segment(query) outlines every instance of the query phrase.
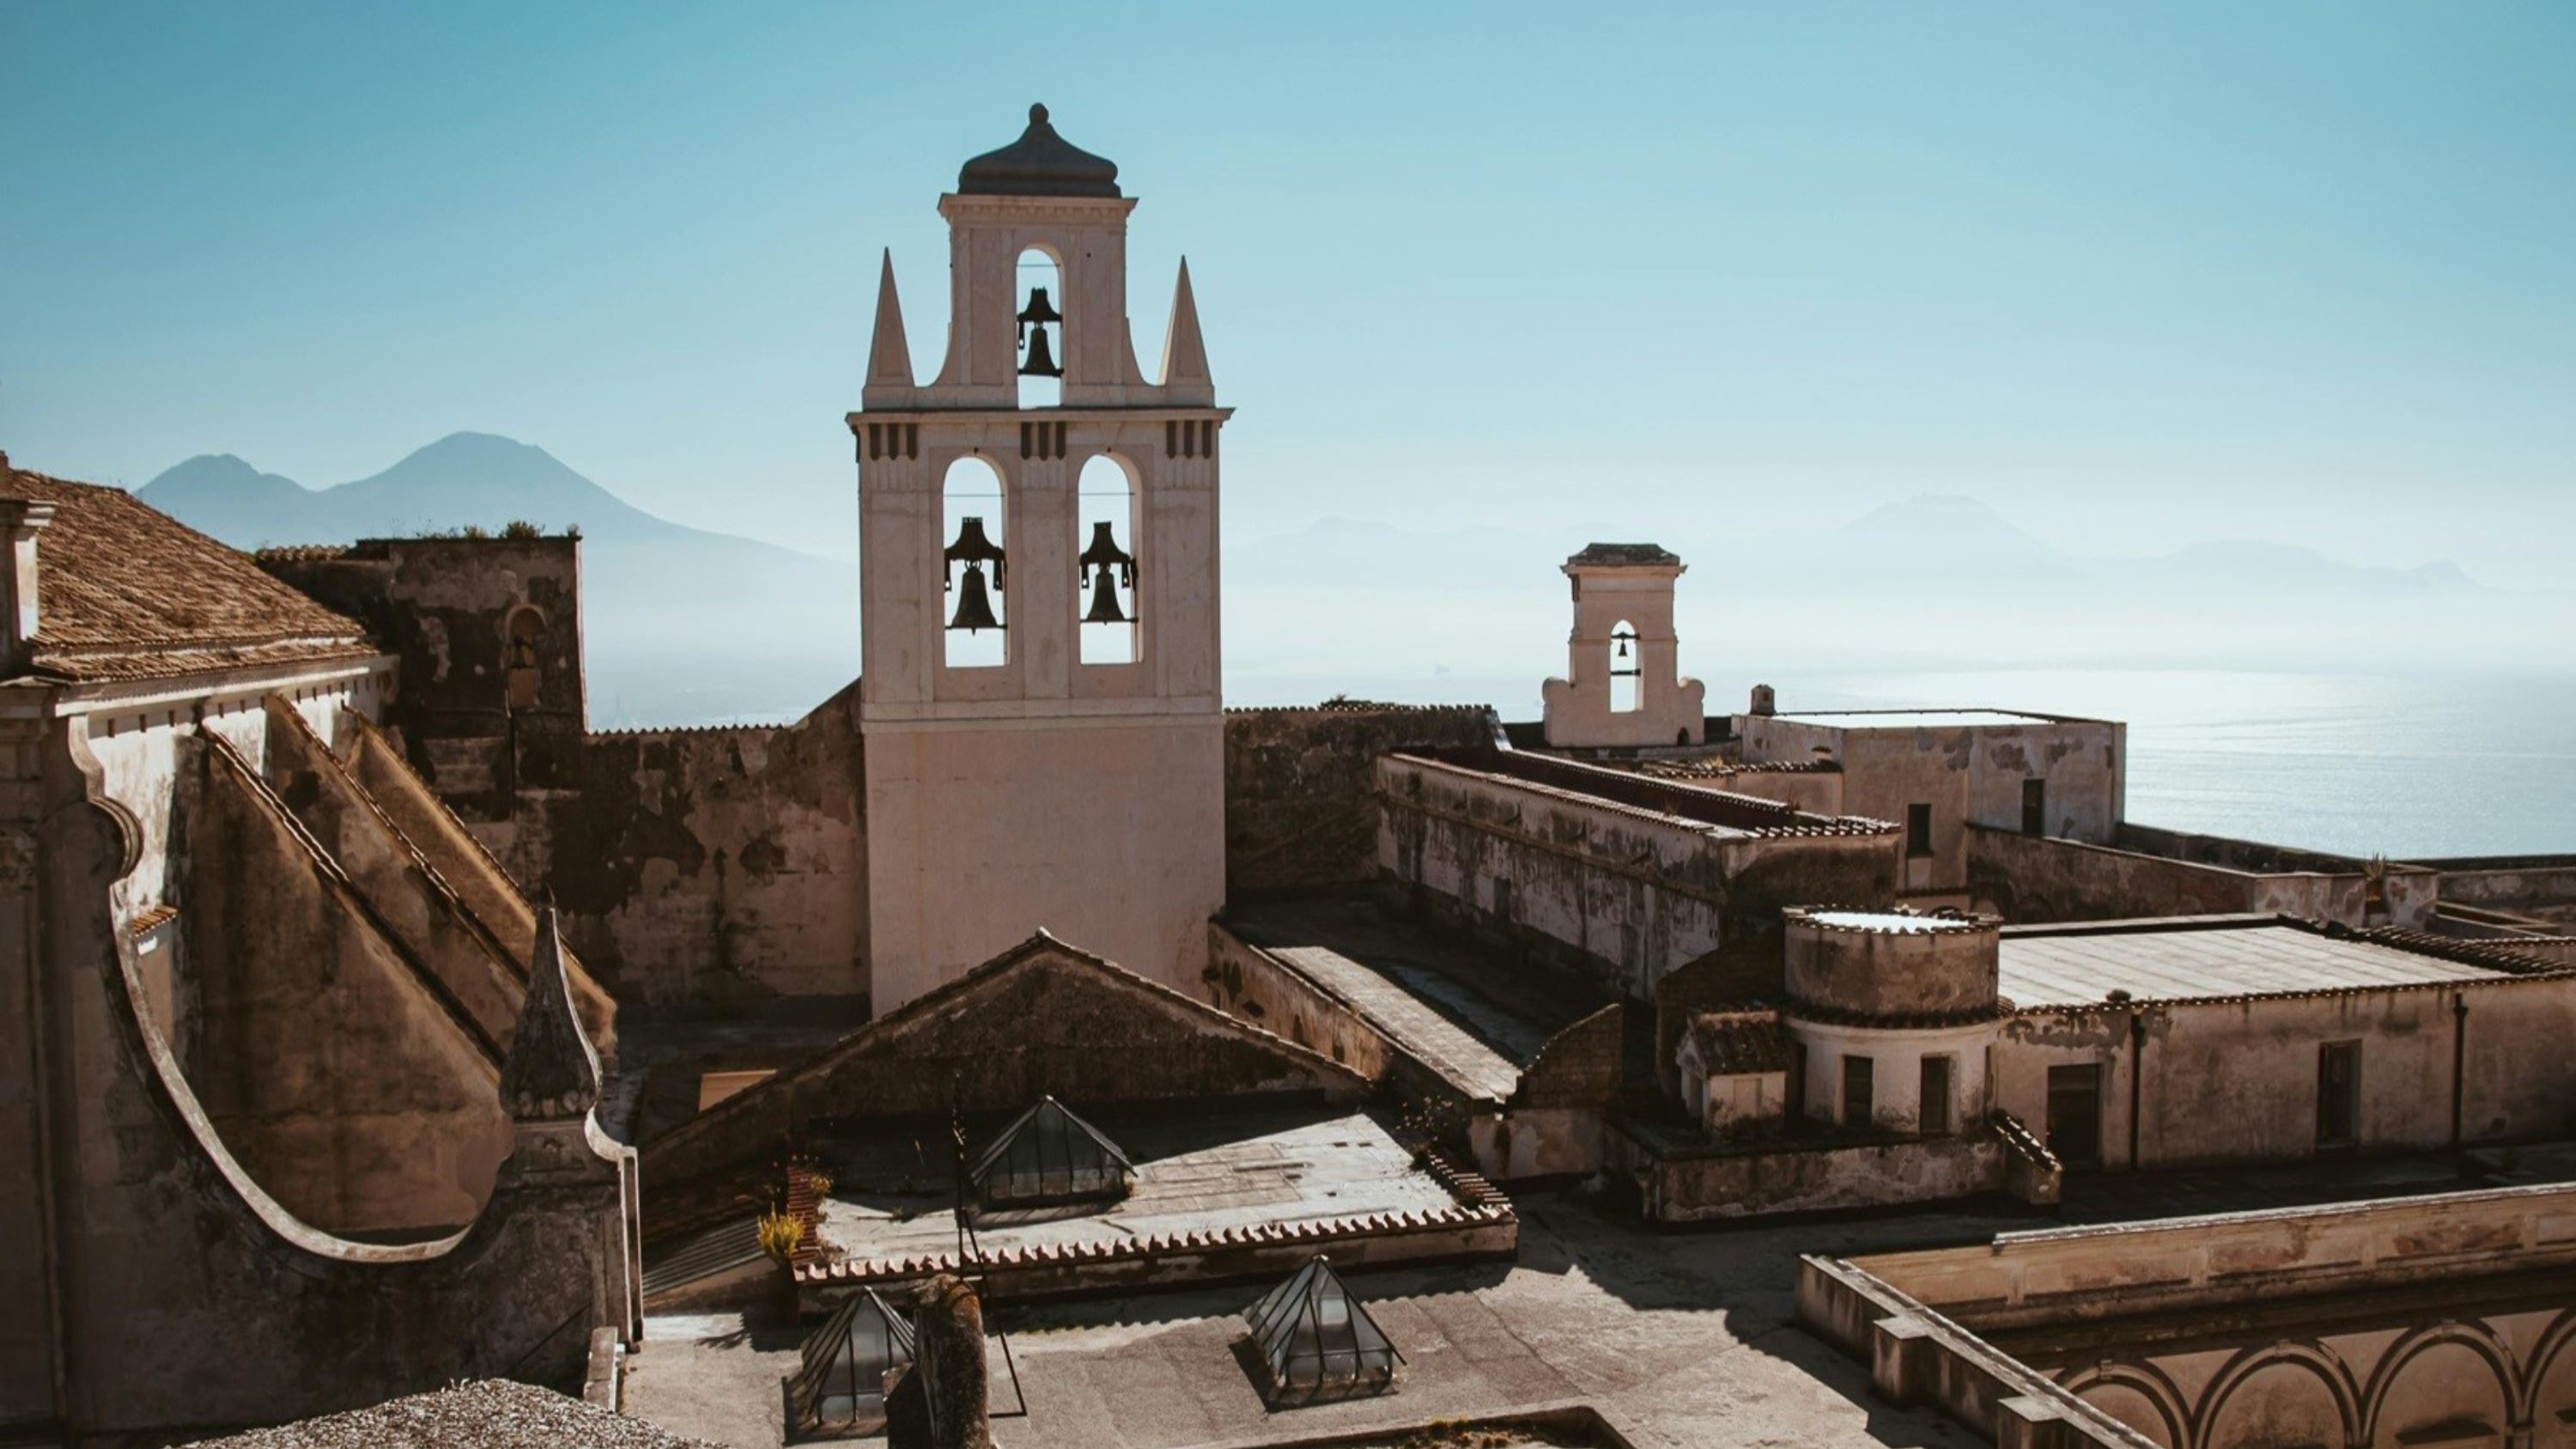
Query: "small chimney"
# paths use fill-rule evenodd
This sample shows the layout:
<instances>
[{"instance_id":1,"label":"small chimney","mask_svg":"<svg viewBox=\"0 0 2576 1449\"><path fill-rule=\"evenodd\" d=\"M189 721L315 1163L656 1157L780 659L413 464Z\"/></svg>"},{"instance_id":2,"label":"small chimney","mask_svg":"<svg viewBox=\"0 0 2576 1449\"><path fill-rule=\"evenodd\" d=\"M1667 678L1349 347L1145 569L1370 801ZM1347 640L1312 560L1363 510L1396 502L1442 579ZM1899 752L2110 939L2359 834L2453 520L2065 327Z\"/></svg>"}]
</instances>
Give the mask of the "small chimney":
<instances>
[{"instance_id":1,"label":"small chimney","mask_svg":"<svg viewBox=\"0 0 2576 1449\"><path fill-rule=\"evenodd\" d=\"M1756 684L1752 687L1749 711L1752 716L1768 717L1776 714L1776 700L1774 688L1767 684Z\"/></svg>"},{"instance_id":2,"label":"small chimney","mask_svg":"<svg viewBox=\"0 0 2576 1449\"><path fill-rule=\"evenodd\" d=\"M0 532L5 532L10 549L5 574L5 637L0 639L0 673L15 674L25 670L40 626L38 534L53 521L56 509L53 503L0 497Z\"/></svg>"}]
</instances>

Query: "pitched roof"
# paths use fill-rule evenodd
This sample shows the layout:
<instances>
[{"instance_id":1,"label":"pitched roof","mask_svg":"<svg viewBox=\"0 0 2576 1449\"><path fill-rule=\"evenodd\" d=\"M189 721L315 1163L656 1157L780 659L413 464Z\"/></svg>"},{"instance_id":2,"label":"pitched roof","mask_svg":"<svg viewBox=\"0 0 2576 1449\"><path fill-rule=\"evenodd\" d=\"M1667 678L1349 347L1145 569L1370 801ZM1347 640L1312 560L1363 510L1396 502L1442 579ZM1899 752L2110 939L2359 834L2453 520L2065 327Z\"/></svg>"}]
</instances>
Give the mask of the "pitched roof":
<instances>
[{"instance_id":1,"label":"pitched roof","mask_svg":"<svg viewBox=\"0 0 2576 1449\"><path fill-rule=\"evenodd\" d=\"M1787 1070L1792 1058L1791 1039L1782 1020L1772 1011L1697 1015L1691 1022L1690 1037L1705 1072L1711 1075L1733 1075Z\"/></svg>"},{"instance_id":2,"label":"pitched roof","mask_svg":"<svg viewBox=\"0 0 2576 1449\"><path fill-rule=\"evenodd\" d=\"M13 468L0 461L0 497L54 505L53 521L37 537L39 617L29 672L42 677L79 682L151 679L254 665L371 658L379 653L357 621L329 609L264 572L249 556L202 535L117 488L78 483Z\"/></svg>"},{"instance_id":3,"label":"pitched roof","mask_svg":"<svg viewBox=\"0 0 2576 1449\"><path fill-rule=\"evenodd\" d=\"M1679 557L1658 545L1650 543L1617 543L1593 542L1567 560L1567 566L1640 566L1663 567L1681 564Z\"/></svg>"}]
</instances>

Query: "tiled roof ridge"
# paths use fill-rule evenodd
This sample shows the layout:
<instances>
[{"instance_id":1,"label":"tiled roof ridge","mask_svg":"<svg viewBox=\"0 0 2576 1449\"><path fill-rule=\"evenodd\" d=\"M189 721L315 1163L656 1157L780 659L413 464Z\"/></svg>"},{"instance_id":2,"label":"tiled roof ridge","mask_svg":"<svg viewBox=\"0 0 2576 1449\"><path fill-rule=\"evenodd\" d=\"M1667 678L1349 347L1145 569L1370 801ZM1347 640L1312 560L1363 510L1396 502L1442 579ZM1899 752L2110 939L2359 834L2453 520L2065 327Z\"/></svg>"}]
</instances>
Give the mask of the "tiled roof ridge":
<instances>
[{"instance_id":1,"label":"tiled roof ridge","mask_svg":"<svg viewBox=\"0 0 2576 1449\"><path fill-rule=\"evenodd\" d=\"M2542 967L2487 976L2412 981L2368 982L2277 991L2243 992L2210 995L2130 997L2126 1000L2036 1004L2015 1014L2087 1015L2143 1008L2230 1006L2281 1000L2342 998L2380 992L2418 992L2496 988L2576 978L2576 967Z\"/></svg>"},{"instance_id":2,"label":"tiled roof ridge","mask_svg":"<svg viewBox=\"0 0 2576 1449\"><path fill-rule=\"evenodd\" d=\"M1401 760L1409 764L1479 779L1497 781L1549 798L1719 838L1729 837L1749 832L1639 807L1561 787L1464 766L1398 749L1389 752L1386 758Z\"/></svg>"},{"instance_id":3,"label":"tiled roof ridge","mask_svg":"<svg viewBox=\"0 0 2576 1449\"><path fill-rule=\"evenodd\" d=\"M1005 1246L980 1252L972 1266L978 1270L1037 1268L1141 1260L1172 1253L1198 1253L1221 1248L1327 1243L1384 1234L1510 1223L1518 1219L1509 1199L1480 1175L1454 1167L1435 1152L1425 1150L1420 1166L1455 1199L1450 1208L1375 1213L1223 1227L1200 1231ZM792 1271L796 1284L867 1284L904 1280L964 1267L955 1252L797 1263Z\"/></svg>"},{"instance_id":4,"label":"tiled roof ridge","mask_svg":"<svg viewBox=\"0 0 2576 1449\"><path fill-rule=\"evenodd\" d=\"M1814 823L1770 826L1737 826L1699 820L1677 813L1638 806L1575 788L1443 759L1411 747L1397 747L1383 756L1451 774L1497 782L1540 795L1693 832L1713 838L1777 839L1804 836L1862 836L1893 832L1894 825L1859 817L1813 817L1775 801L1694 786L1676 786L1758 806ZM1557 759L1554 763L1582 768L1605 768ZM1624 775L1630 772L1605 770L1605 773Z\"/></svg>"},{"instance_id":5,"label":"tiled roof ridge","mask_svg":"<svg viewBox=\"0 0 2576 1449\"><path fill-rule=\"evenodd\" d=\"M2516 949L2504 939L2460 940L2406 927L2383 926L2343 929L2345 937L2463 964L2480 966L2517 975L2551 974L2568 970ZM2335 939L2337 931L2330 925L2319 933Z\"/></svg>"},{"instance_id":6,"label":"tiled roof ridge","mask_svg":"<svg viewBox=\"0 0 2576 1449\"><path fill-rule=\"evenodd\" d=\"M1412 703L1345 699L1323 701L1313 704L1244 706L1227 706L1223 713L1230 715L1292 714L1297 713L1475 714L1492 713L1492 706L1481 704Z\"/></svg>"},{"instance_id":7,"label":"tiled roof ridge","mask_svg":"<svg viewBox=\"0 0 2576 1449\"><path fill-rule=\"evenodd\" d=\"M793 728L791 723L742 723L674 726L642 726L585 731L584 740L619 740L653 736L709 736L721 734L762 732L771 733Z\"/></svg>"},{"instance_id":8,"label":"tiled roof ridge","mask_svg":"<svg viewBox=\"0 0 2576 1449\"><path fill-rule=\"evenodd\" d=\"M2022 1013L2011 999L1998 995L1991 1005L1946 1012L1875 1013L1809 1003L1792 998L1780 1009L1784 1017L1826 1025L1881 1028L1895 1030L1925 1030L1967 1026L2002 1020Z\"/></svg>"}]
</instances>

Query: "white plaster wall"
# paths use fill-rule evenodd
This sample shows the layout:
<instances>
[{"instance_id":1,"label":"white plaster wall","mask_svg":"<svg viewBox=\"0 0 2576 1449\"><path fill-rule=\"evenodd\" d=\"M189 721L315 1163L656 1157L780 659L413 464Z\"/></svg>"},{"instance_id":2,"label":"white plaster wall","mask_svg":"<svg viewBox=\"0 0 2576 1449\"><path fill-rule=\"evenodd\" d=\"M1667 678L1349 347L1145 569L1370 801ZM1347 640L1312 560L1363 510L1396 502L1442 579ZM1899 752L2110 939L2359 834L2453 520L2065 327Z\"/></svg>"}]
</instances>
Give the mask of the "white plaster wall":
<instances>
[{"instance_id":1,"label":"white plaster wall","mask_svg":"<svg viewBox=\"0 0 2576 1449\"><path fill-rule=\"evenodd\" d=\"M1682 567L1597 567L1568 564L1565 571L1573 582L1573 620L1568 643L1568 675L1543 682L1543 731L1548 744L1561 747L1670 747L1701 742L1705 724L1703 684L1679 676L1673 593ZM1637 668L1637 709L1612 710L1613 630L1624 621L1636 632L1633 663Z\"/></svg>"},{"instance_id":2,"label":"white plaster wall","mask_svg":"<svg viewBox=\"0 0 2576 1449\"><path fill-rule=\"evenodd\" d=\"M1951 1133L1960 1133L1982 1119L1990 1104L1989 1065L1999 1023L1987 1022L1940 1029L1902 1030L1807 1021L1791 1017L1791 1035L1806 1047L1806 1114L1810 1120L1837 1126L1841 1123L1843 1057L1863 1055L1873 1060L1873 1124L1881 1130L1908 1133L1921 1130L1921 1061L1928 1056L1951 1057Z\"/></svg>"},{"instance_id":3,"label":"white plaster wall","mask_svg":"<svg viewBox=\"0 0 2576 1449\"><path fill-rule=\"evenodd\" d=\"M1207 925L1224 901L1222 718L1211 714L1192 719L1044 721L1022 728L941 727L869 731L866 740L870 958L872 1007L881 1014L988 959L1043 927L1067 942L1195 996L1208 958Z\"/></svg>"}]
</instances>

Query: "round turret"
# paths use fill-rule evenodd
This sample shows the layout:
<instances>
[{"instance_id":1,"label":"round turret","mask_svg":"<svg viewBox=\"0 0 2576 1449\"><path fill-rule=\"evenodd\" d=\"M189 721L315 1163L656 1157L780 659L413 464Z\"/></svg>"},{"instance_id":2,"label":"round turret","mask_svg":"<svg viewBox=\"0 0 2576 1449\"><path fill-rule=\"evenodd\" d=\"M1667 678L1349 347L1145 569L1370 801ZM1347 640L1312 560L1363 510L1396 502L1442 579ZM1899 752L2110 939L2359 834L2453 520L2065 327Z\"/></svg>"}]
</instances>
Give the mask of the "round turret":
<instances>
[{"instance_id":1,"label":"round turret","mask_svg":"<svg viewBox=\"0 0 2576 1449\"><path fill-rule=\"evenodd\" d=\"M1837 1016L1892 1022L1907 1018L1959 1020L1991 1014L1998 1003L1999 917L1817 907L1785 910L1785 990L1795 1004Z\"/></svg>"}]
</instances>

